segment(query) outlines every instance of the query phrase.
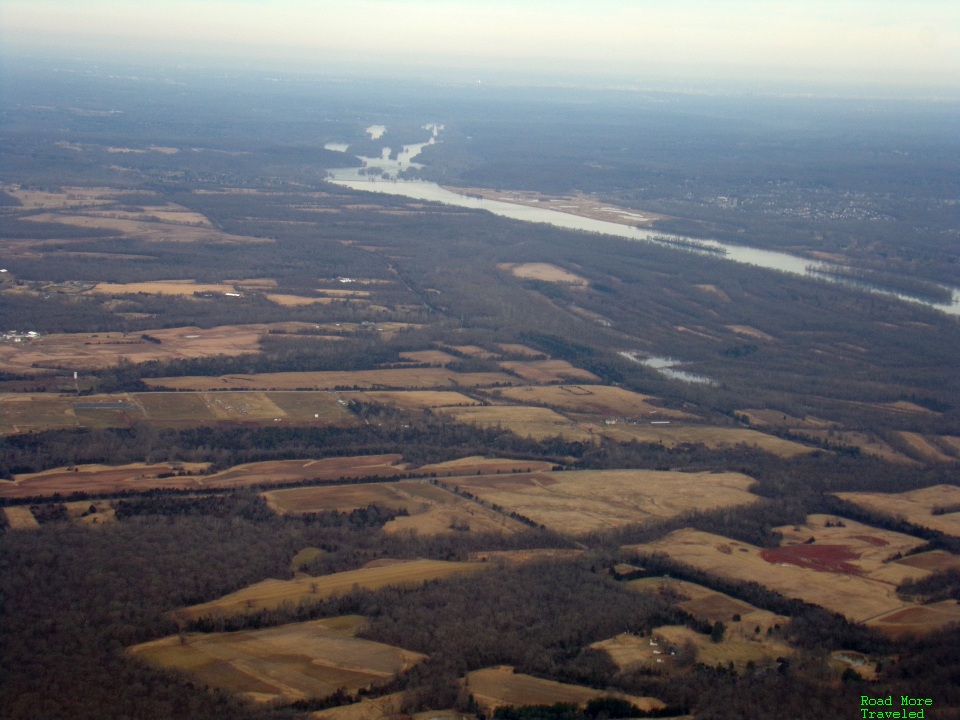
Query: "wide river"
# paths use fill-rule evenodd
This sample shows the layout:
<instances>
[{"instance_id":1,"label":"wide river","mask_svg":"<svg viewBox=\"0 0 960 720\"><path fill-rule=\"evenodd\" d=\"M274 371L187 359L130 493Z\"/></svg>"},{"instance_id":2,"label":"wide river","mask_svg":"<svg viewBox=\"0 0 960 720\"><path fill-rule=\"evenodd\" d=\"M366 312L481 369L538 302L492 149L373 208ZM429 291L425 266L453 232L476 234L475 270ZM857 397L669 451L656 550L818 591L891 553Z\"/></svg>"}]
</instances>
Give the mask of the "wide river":
<instances>
[{"instance_id":1,"label":"wide river","mask_svg":"<svg viewBox=\"0 0 960 720\"><path fill-rule=\"evenodd\" d=\"M357 190L403 196L410 198L487 211L496 215L517 220L549 224L560 228L599 233L638 241L651 242L667 247L671 245L657 242L656 237L664 237L664 233L606 221L583 217L560 211L462 195L430 182L375 178L362 172L363 168L332 169L330 182ZM704 242L709 245L724 250L726 254L712 253L718 258L804 276L814 276L807 267L819 264L811 260L789 254L712 241L703 241L671 235L681 241ZM434 128L433 135L428 143L405 145L395 161L382 158L362 158L365 168L374 168L395 178L398 172L410 167L421 167L412 161L425 145L434 144L437 132ZM876 292L927 306L948 314L960 316L960 289L952 288L952 304L935 303L902 294L879 289L869 289L854 285L870 292Z\"/></svg>"}]
</instances>

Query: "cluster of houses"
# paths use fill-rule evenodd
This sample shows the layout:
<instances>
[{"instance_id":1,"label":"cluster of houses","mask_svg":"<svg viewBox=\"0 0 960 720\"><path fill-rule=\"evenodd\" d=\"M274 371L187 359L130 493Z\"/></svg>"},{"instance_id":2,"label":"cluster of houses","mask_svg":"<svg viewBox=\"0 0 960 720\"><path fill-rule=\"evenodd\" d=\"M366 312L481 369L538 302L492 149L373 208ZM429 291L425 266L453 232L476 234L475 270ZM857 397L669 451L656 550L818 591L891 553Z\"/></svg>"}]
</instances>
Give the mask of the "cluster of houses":
<instances>
[{"instance_id":1,"label":"cluster of houses","mask_svg":"<svg viewBox=\"0 0 960 720\"><path fill-rule=\"evenodd\" d=\"M2 341L7 342L22 342L36 339L40 337L39 333L35 331L26 331L10 330L2 334Z\"/></svg>"}]
</instances>

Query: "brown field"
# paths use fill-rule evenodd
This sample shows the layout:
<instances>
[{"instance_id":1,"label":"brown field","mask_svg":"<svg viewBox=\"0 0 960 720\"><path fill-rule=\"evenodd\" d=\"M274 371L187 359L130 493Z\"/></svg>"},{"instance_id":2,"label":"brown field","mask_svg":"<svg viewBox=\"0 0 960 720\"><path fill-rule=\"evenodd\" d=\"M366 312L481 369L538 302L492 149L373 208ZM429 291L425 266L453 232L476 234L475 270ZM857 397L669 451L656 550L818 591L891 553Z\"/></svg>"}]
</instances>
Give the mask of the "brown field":
<instances>
[{"instance_id":1,"label":"brown field","mask_svg":"<svg viewBox=\"0 0 960 720\"><path fill-rule=\"evenodd\" d=\"M736 412L747 417L752 425L761 427L819 429L834 427L835 423L811 416L800 418L772 409L744 409Z\"/></svg>"},{"instance_id":2,"label":"brown field","mask_svg":"<svg viewBox=\"0 0 960 720\"><path fill-rule=\"evenodd\" d=\"M93 229L103 229L115 231L126 237L149 242L170 242L224 244L252 243L261 244L273 241L250 236L233 235L211 227L199 227L177 223L135 220L124 218L100 217L82 214L73 215L48 213L42 213L35 215L27 215L24 219L38 222L66 224L72 226Z\"/></svg>"},{"instance_id":3,"label":"brown field","mask_svg":"<svg viewBox=\"0 0 960 720\"><path fill-rule=\"evenodd\" d=\"M16 498L80 492L95 494L119 493L127 491L144 491L155 488L202 489L226 488L316 480L328 481L400 474L404 469L396 465L401 456L396 454L330 458L319 460L293 460L271 461L239 465L215 474L203 475L210 463L164 463L149 465L139 463L117 466L93 465L80 465L69 468L57 468L41 472L15 475L14 481L0 481L0 497Z\"/></svg>"},{"instance_id":4,"label":"brown field","mask_svg":"<svg viewBox=\"0 0 960 720\"><path fill-rule=\"evenodd\" d=\"M788 618L763 610L743 601L695 583L664 577L651 577L631 581L627 584L633 589L642 592L651 592L697 617L712 623L722 622L728 625L728 633L741 632L752 638L756 627L760 627L763 632L776 625L783 627L789 622ZM732 618L736 615L740 615L741 619L740 623L735 623Z\"/></svg>"},{"instance_id":5,"label":"brown field","mask_svg":"<svg viewBox=\"0 0 960 720\"><path fill-rule=\"evenodd\" d=\"M0 369L20 374L28 374L40 368L60 367L79 370L98 369L115 366L121 361L136 363L158 360L188 359L218 355L232 356L259 352L261 337L272 330L291 332L315 327L306 323L275 323L225 326L206 329L187 327L151 330L129 334L114 332L59 334L44 335L27 343L0 343ZM142 338L143 333L161 342L159 344Z\"/></svg>"},{"instance_id":6,"label":"brown field","mask_svg":"<svg viewBox=\"0 0 960 720\"><path fill-rule=\"evenodd\" d=\"M559 436L568 441L582 441L589 442L592 438L592 434L577 425L574 421L547 408L514 406L476 406L474 407L451 407L437 408L436 412L450 416L458 422L476 425L485 428L501 427L519 436L542 440Z\"/></svg>"},{"instance_id":7,"label":"brown field","mask_svg":"<svg viewBox=\"0 0 960 720\"><path fill-rule=\"evenodd\" d=\"M417 468L417 472L425 475L434 473L438 476L471 475L481 475L522 472L547 471L553 469L553 463L547 461L499 458L487 458L479 456L471 456L444 462L426 465Z\"/></svg>"},{"instance_id":8,"label":"brown field","mask_svg":"<svg viewBox=\"0 0 960 720\"><path fill-rule=\"evenodd\" d=\"M859 448L863 454L873 455L889 461L905 464L917 464L913 459L896 450L876 434L856 431L844 431L832 430L804 430L801 434L811 438L839 445Z\"/></svg>"},{"instance_id":9,"label":"brown field","mask_svg":"<svg viewBox=\"0 0 960 720\"><path fill-rule=\"evenodd\" d=\"M204 487L219 488L276 484L306 481L330 481L378 476L393 476L403 472L403 467L397 465L402 456L395 454L324 458L317 460L283 460L251 463L234 466L224 471L201 478Z\"/></svg>"},{"instance_id":10,"label":"brown field","mask_svg":"<svg viewBox=\"0 0 960 720\"><path fill-rule=\"evenodd\" d=\"M107 218L179 225L187 225L195 227L213 228L212 223L204 215L174 203L167 203L163 205L151 206L144 206L135 210L121 210L116 208L100 210L96 209L84 211L83 215L88 217Z\"/></svg>"},{"instance_id":11,"label":"brown field","mask_svg":"<svg viewBox=\"0 0 960 720\"><path fill-rule=\"evenodd\" d=\"M500 356L477 345L458 345L443 343L435 343L441 348L448 349L465 356L473 358L484 359L495 359Z\"/></svg>"},{"instance_id":12,"label":"brown field","mask_svg":"<svg viewBox=\"0 0 960 720\"><path fill-rule=\"evenodd\" d=\"M84 396L49 393L0 393L0 435L52 429L84 427L95 428L128 427L136 421L166 427L187 427L224 422L269 425L284 424L349 427L361 423L333 393L308 391L300 392L158 392Z\"/></svg>"},{"instance_id":13,"label":"brown field","mask_svg":"<svg viewBox=\"0 0 960 720\"><path fill-rule=\"evenodd\" d=\"M106 187L80 187L66 186L62 187L60 192L52 192L23 189L17 185L3 186L3 190L18 199L21 203L21 209L60 209L78 207L93 207L117 202L117 198L124 195L138 192Z\"/></svg>"},{"instance_id":14,"label":"brown field","mask_svg":"<svg viewBox=\"0 0 960 720\"><path fill-rule=\"evenodd\" d=\"M594 432L622 443L635 440L639 442L661 444L668 448L688 444L702 444L711 449L728 448L741 444L752 446L779 456L788 458L815 452L817 449L771 435L748 429L672 423L662 424L619 423L615 425L593 426Z\"/></svg>"},{"instance_id":15,"label":"brown field","mask_svg":"<svg viewBox=\"0 0 960 720\"><path fill-rule=\"evenodd\" d=\"M585 385L574 385L522 386L502 389L486 390L485 394L526 404L543 405L577 413L603 415L609 417L645 417L649 419L696 419L696 416L676 410L661 407L650 403L658 398L637 393L621 388L602 385Z\"/></svg>"},{"instance_id":16,"label":"brown field","mask_svg":"<svg viewBox=\"0 0 960 720\"><path fill-rule=\"evenodd\" d=\"M613 662L623 670L635 670L641 668L668 670L675 666L684 645L688 643L696 648L696 661L712 667L720 666L727 667L731 661L738 670L743 670L750 660L760 666L773 664L777 657L787 657L793 654L793 649L784 641L768 636L764 633L754 634L754 625L742 623L727 623L727 632L722 643L713 643L709 635L701 634L685 626L664 626L657 628L647 637L624 633L613 638L591 644L590 648L607 652Z\"/></svg>"},{"instance_id":17,"label":"brown field","mask_svg":"<svg viewBox=\"0 0 960 720\"><path fill-rule=\"evenodd\" d=\"M12 530L27 530L41 527L29 508L21 506L3 508L7 524ZM0 484L1 489L4 484Z\"/></svg>"},{"instance_id":18,"label":"brown field","mask_svg":"<svg viewBox=\"0 0 960 720\"><path fill-rule=\"evenodd\" d=\"M505 361L500 363L500 367L511 372L528 381L540 384L583 381L590 382L595 382L600 379L588 371L573 366L564 360L548 360L514 361Z\"/></svg>"},{"instance_id":19,"label":"brown field","mask_svg":"<svg viewBox=\"0 0 960 720\"><path fill-rule=\"evenodd\" d=\"M539 262L529 263L500 263L497 267L519 278L568 284L583 287L589 284L586 279L557 266L552 264Z\"/></svg>"},{"instance_id":20,"label":"brown field","mask_svg":"<svg viewBox=\"0 0 960 720\"><path fill-rule=\"evenodd\" d=\"M953 569L960 569L960 556L953 555L945 551L937 550L910 555L896 561L897 564L918 568L932 572L938 572Z\"/></svg>"},{"instance_id":21,"label":"brown field","mask_svg":"<svg viewBox=\"0 0 960 720\"><path fill-rule=\"evenodd\" d=\"M611 696L620 697L634 704L642 710L650 710L664 707L663 703L654 698L632 696L609 693L582 686L561 683L542 679L516 672L509 666L499 666L470 672L463 681L465 687L489 716L497 707L506 706L541 705L552 705L559 702L569 703L582 706L594 698Z\"/></svg>"},{"instance_id":22,"label":"brown field","mask_svg":"<svg viewBox=\"0 0 960 720\"><path fill-rule=\"evenodd\" d=\"M130 647L130 653L163 668L178 670L211 686L241 694L247 699L259 702L281 701L292 702L301 699L327 696L341 688L351 692L385 683L425 659L424 655L399 648L354 637L354 633L364 623L361 617L344 616L256 630L224 633L189 633L182 636L176 635Z\"/></svg>"},{"instance_id":23,"label":"brown field","mask_svg":"<svg viewBox=\"0 0 960 720\"><path fill-rule=\"evenodd\" d=\"M351 426L361 422L340 403L334 394L323 392L248 392L202 392L192 393L168 392L136 393L133 397L144 409L147 422L168 426L189 426L222 422L237 422L272 425L283 424L295 424Z\"/></svg>"},{"instance_id":24,"label":"brown field","mask_svg":"<svg viewBox=\"0 0 960 720\"><path fill-rule=\"evenodd\" d=\"M344 395L345 398L362 402L368 402L393 406L406 410L416 410L452 406L478 406L480 402L460 393L452 391L368 391Z\"/></svg>"},{"instance_id":25,"label":"brown field","mask_svg":"<svg viewBox=\"0 0 960 720\"><path fill-rule=\"evenodd\" d=\"M383 560L361 569L315 577L303 576L290 580L267 579L213 601L185 608L175 613L178 618L185 621L194 620L204 616L223 617L243 614L263 608L272 609L286 602L298 603L325 599L346 594L356 587L374 590L389 586L403 586L418 585L424 582L482 570L485 566L480 563L452 562L433 560L408 560L383 564Z\"/></svg>"},{"instance_id":26,"label":"brown field","mask_svg":"<svg viewBox=\"0 0 960 720\"><path fill-rule=\"evenodd\" d=\"M199 487L200 474L208 467L209 463L167 463L151 464L136 463L122 466L108 466L95 464L56 468L37 473L16 474L13 481L0 482L0 497L15 498L38 496L48 496L58 493L65 496L75 492L101 494L131 490L146 490L154 488L184 488ZM179 471L195 473L191 476L176 476ZM173 476L164 478L157 477L166 474Z\"/></svg>"},{"instance_id":27,"label":"brown field","mask_svg":"<svg viewBox=\"0 0 960 720\"><path fill-rule=\"evenodd\" d=\"M150 295L165 295L193 297L195 293L212 293L220 295L230 292L237 292L233 285L223 284L198 283L193 280L170 280L168 281L149 281L129 283L110 283L104 282L98 283L91 292L95 294L112 295L122 295L143 293Z\"/></svg>"},{"instance_id":28,"label":"brown field","mask_svg":"<svg viewBox=\"0 0 960 720\"><path fill-rule=\"evenodd\" d=\"M726 328L736 334L750 338L770 342L776 342L776 338L753 327L745 325L727 325Z\"/></svg>"},{"instance_id":29,"label":"brown field","mask_svg":"<svg viewBox=\"0 0 960 720\"><path fill-rule=\"evenodd\" d=\"M374 389L421 389L437 387L474 387L516 383L516 379L501 373L457 373L441 368L427 368L407 369L392 369L356 371L287 372L213 377L194 376L146 379L145 383L153 387L180 390L216 390L245 389L290 390L331 390L339 388Z\"/></svg>"},{"instance_id":30,"label":"brown field","mask_svg":"<svg viewBox=\"0 0 960 720\"><path fill-rule=\"evenodd\" d=\"M907 635L923 635L937 630L949 624L960 623L960 605L954 600L946 600L928 605L915 606L897 610L875 619L870 622L871 626L889 636L897 638Z\"/></svg>"},{"instance_id":31,"label":"brown field","mask_svg":"<svg viewBox=\"0 0 960 720\"><path fill-rule=\"evenodd\" d=\"M264 494L271 508L282 514L294 514L330 511L347 512L374 504L397 510L406 510L410 515L397 517L382 528L386 533L407 531L426 536L449 533L478 532L514 533L525 528L521 523L424 481L400 481L393 483L378 483L323 487L311 487L272 491Z\"/></svg>"},{"instance_id":32,"label":"brown field","mask_svg":"<svg viewBox=\"0 0 960 720\"><path fill-rule=\"evenodd\" d=\"M629 551L646 553L663 552L672 558L714 574L762 584L789 597L795 597L845 615L852 621L862 622L907 606L895 594L895 586L906 577L923 577L926 572L892 564L883 564L878 558L878 547L871 542L855 539L854 534L889 541L883 549L894 553L894 548L923 544L914 538L890 539L898 534L862 526L855 527L852 521L844 520L848 527L836 529L848 531L847 542L863 557L850 562L860 570L860 574L814 570L803 566L802 557L795 562L771 562L765 559L761 548L720 536L690 529L679 530L653 543L625 548ZM818 535L829 529L819 527L811 529Z\"/></svg>"},{"instance_id":33,"label":"brown field","mask_svg":"<svg viewBox=\"0 0 960 720\"><path fill-rule=\"evenodd\" d=\"M49 394L39 394L1 393L0 398L0 434L9 434L65 428L74 428L80 425L73 411L72 402L75 398L70 398Z\"/></svg>"},{"instance_id":34,"label":"brown field","mask_svg":"<svg viewBox=\"0 0 960 720\"><path fill-rule=\"evenodd\" d=\"M116 522L116 511L108 500L84 500L64 503L71 521L75 523L87 525L98 525ZM91 508L95 509L95 512L91 512Z\"/></svg>"},{"instance_id":35,"label":"brown field","mask_svg":"<svg viewBox=\"0 0 960 720\"><path fill-rule=\"evenodd\" d=\"M457 358L440 350L424 350L420 351L402 352L398 355L403 359L422 364L427 364L433 366L442 367L452 362L457 361Z\"/></svg>"},{"instance_id":36,"label":"brown field","mask_svg":"<svg viewBox=\"0 0 960 720\"><path fill-rule=\"evenodd\" d=\"M383 720L400 716L406 693L398 692L374 698L364 698L360 702L313 712L307 717L311 720ZM444 720L467 720L458 713L455 717L448 718L442 711L424 714L423 720L431 720L438 717ZM418 715L413 715L414 720L418 720Z\"/></svg>"},{"instance_id":37,"label":"brown field","mask_svg":"<svg viewBox=\"0 0 960 720\"><path fill-rule=\"evenodd\" d=\"M956 462L958 459L947 454L933 442L926 437L918 433L908 432L899 432L895 434L905 443L909 446L911 454L918 458L924 462Z\"/></svg>"},{"instance_id":38,"label":"brown field","mask_svg":"<svg viewBox=\"0 0 960 720\"><path fill-rule=\"evenodd\" d=\"M960 437L954 436L949 436L941 435L936 438L937 440L949 453L960 456Z\"/></svg>"},{"instance_id":39,"label":"brown field","mask_svg":"<svg viewBox=\"0 0 960 720\"><path fill-rule=\"evenodd\" d=\"M505 354L508 355L520 356L532 359L548 359L546 354L531 348L525 345L513 343L501 343L496 346Z\"/></svg>"},{"instance_id":40,"label":"brown field","mask_svg":"<svg viewBox=\"0 0 960 720\"><path fill-rule=\"evenodd\" d=\"M937 485L931 487L900 493L848 492L835 494L842 499L894 517L902 517L912 523L952 535L960 537L960 512L938 515L931 514L932 509L937 506L950 506L960 504L960 487L947 485Z\"/></svg>"},{"instance_id":41,"label":"brown field","mask_svg":"<svg viewBox=\"0 0 960 720\"><path fill-rule=\"evenodd\" d=\"M753 503L757 498L746 490L754 480L740 473L692 473L643 470L602 470L590 471L539 472L528 474L453 478L445 481L471 493L485 501L519 513L549 528L566 533L582 533L675 516L689 510L738 506Z\"/></svg>"},{"instance_id":42,"label":"brown field","mask_svg":"<svg viewBox=\"0 0 960 720\"><path fill-rule=\"evenodd\" d=\"M470 562L491 562L495 564L514 565L521 565L533 562L552 561L567 561L584 557L587 553L583 550L575 549L544 548L540 549L493 551L479 551L469 553L468 558Z\"/></svg>"},{"instance_id":43,"label":"brown field","mask_svg":"<svg viewBox=\"0 0 960 720\"><path fill-rule=\"evenodd\" d=\"M332 297L313 297L285 294L271 293L267 293L263 296L268 300L278 305L286 307L293 307L317 304L329 304L335 301Z\"/></svg>"}]
</instances>

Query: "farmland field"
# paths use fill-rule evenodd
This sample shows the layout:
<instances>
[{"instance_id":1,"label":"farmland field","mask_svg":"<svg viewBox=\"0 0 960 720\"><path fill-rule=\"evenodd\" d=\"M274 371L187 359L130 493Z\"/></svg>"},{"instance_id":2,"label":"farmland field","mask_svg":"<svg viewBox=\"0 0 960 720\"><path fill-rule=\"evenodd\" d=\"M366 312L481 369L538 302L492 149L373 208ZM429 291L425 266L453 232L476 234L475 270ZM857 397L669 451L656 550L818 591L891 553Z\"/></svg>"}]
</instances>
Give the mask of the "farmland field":
<instances>
[{"instance_id":1,"label":"farmland field","mask_svg":"<svg viewBox=\"0 0 960 720\"><path fill-rule=\"evenodd\" d=\"M458 392L449 391L410 390L412 391L371 391L352 393L342 397L361 402L369 402L393 406L406 410L416 410L452 406L478 406L480 402Z\"/></svg>"},{"instance_id":2,"label":"farmland field","mask_svg":"<svg viewBox=\"0 0 960 720\"><path fill-rule=\"evenodd\" d=\"M193 489L197 490L307 481L330 481L342 478L358 478L397 475L403 470L395 465L401 458L397 454L348 457L338 457L315 460L306 459L258 462L235 466L214 474L205 474L210 463L170 463L148 464L138 463L116 466L91 464L56 468L36 473L17 474L12 481L0 481L0 498L15 498L77 493L102 494L142 491L159 488Z\"/></svg>"},{"instance_id":3,"label":"farmland field","mask_svg":"<svg viewBox=\"0 0 960 720\"><path fill-rule=\"evenodd\" d=\"M542 405L578 413L603 415L609 417L645 417L649 419L692 419L697 417L681 411L660 407L650 402L654 397L637 393L619 387L586 385L573 385L525 386L483 391L490 396L503 398L520 403Z\"/></svg>"},{"instance_id":4,"label":"farmland field","mask_svg":"<svg viewBox=\"0 0 960 720\"><path fill-rule=\"evenodd\" d=\"M653 543L624 548L628 551L645 553L662 552L674 559L712 573L761 584L787 596L797 598L845 615L852 621L862 622L911 605L900 600L894 592L896 584L908 577L923 577L927 571L881 562L881 550L892 554L897 547L919 546L922 541L893 533L856 525L845 519L846 528L835 528L846 533L832 536L821 526L806 529L823 538L811 545L803 544L783 547L778 551L772 551L720 536L690 529L676 531ZM811 559L805 549L818 546L822 548ZM879 540L889 544L881 546L875 543ZM788 548L800 548L791 553Z\"/></svg>"},{"instance_id":5,"label":"farmland field","mask_svg":"<svg viewBox=\"0 0 960 720\"><path fill-rule=\"evenodd\" d=\"M950 485L938 485L902 493L855 492L835 493L840 498L893 517L903 517L910 522L955 536L960 537L960 512L933 515L932 511L936 506L947 507L960 505L960 488Z\"/></svg>"},{"instance_id":6,"label":"farmland field","mask_svg":"<svg viewBox=\"0 0 960 720\"><path fill-rule=\"evenodd\" d=\"M499 362L500 367L520 377L529 382L537 383L586 382L595 382L600 379L588 371L575 367L566 361L554 359L546 360L510 361Z\"/></svg>"},{"instance_id":7,"label":"farmland field","mask_svg":"<svg viewBox=\"0 0 960 720\"><path fill-rule=\"evenodd\" d=\"M30 509L26 507L8 507L3 509L8 526L14 530L27 530L39 527L39 524Z\"/></svg>"},{"instance_id":8,"label":"farmland field","mask_svg":"<svg viewBox=\"0 0 960 720\"><path fill-rule=\"evenodd\" d=\"M954 600L946 600L925 605L914 606L896 610L872 620L870 625L885 634L892 637L901 637L905 635L922 635L930 633L942 628L946 625L960 623L960 605Z\"/></svg>"},{"instance_id":9,"label":"farmland field","mask_svg":"<svg viewBox=\"0 0 960 720\"><path fill-rule=\"evenodd\" d=\"M144 380L147 385L158 388L199 391L208 390L303 390L366 389L418 389L462 386L467 387L516 384L516 379L502 373L493 372L481 373L457 373L441 368L404 369L394 369L351 371L289 372L212 377L193 376L162 378L148 378Z\"/></svg>"},{"instance_id":10,"label":"farmland field","mask_svg":"<svg viewBox=\"0 0 960 720\"><path fill-rule=\"evenodd\" d=\"M389 586L408 586L465 573L476 572L483 569L484 565L480 563L454 562L435 560L409 560L392 562L376 561L364 568L316 577L300 577L290 580L268 579L227 595L216 600L182 609L175 614L182 620L194 620L205 616L222 617L245 614L262 608L273 609L286 602L294 603L326 599L348 593L355 587L377 589Z\"/></svg>"},{"instance_id":11,"label":"farmland field","mask_svg":"<svg viewBox=\"0 0 960 720\"><path fill-rule=\"evenodd\" d=\"M475 407L449 407L437 408L437 412L447 415L459 422L476 425L484 428L501 427L522 437L531 437L538 441L559 436L568 441L590 441L592 437L590 433L577 425L574 421L548 408L515 406L477 406Z\"/></svg>"},{"instance_id":12,"label":"farmland field","mask_svg":"<svg viewBox=\"0 0 960 720\"><path fill-rule=\"evenodd\" d=\"M259 352L261 336L271 331L295 332L315 328L310 323L278 323L221 326L207 329L192 327L157 329L134 333L111 332L55 334L45 335L25 343L0 343L0 369L21 374L37 372L44 368L68 368L72 370L100 369L117 365L121 361L137 363L150 361L195 358L219 355L232 356Z\"/></svg>"},{"instance_id":13,"label":"farmland field","mask_svg":"<svg viewBox=\"0 0 960 720\"><path fill-rule=\"evenodd\" d=\"M542 471L548 471L552 469L553 463L541 460L532 460L501 458L489 458L478 456L472 456L418 467L417 472L424 475L433 474L439 476L480 475Z\"/></svg>"},{"instance_id":14,"label":"farmland field","mask_svg":"<svg viewBox=\"0 0 960 720\"><path fill-rule=\"evenodd\" d=\"M651 577L630 581L628 585L639 592L651 592L700 619L713 623L718 622L731 623L735 615L740 615L742 625L728 625L728 632L734 632L745 627L751 635L755 627L760 627L763 632L775 625L785 626L789 618L758 608L746 602L695 583L666 577Z\"/></svg>"},{"instance_id":15,"label":"farmland field","mask_svg":"<svg viewBox=\"0 0 960 720\"><path fill-rule=\"evenodd\" d=\"M399 648L354 637L354 633L364 623L361 617L345 616L292 624L265 629L226 633L189 633L182 636L171 636L131 647L128 652L160 667L179 670L211 686L238 693L251 700L262 702L282 700L286 702L329 695L341 688L349 692L384 683L422 661L427 656Z\"/></svg>"},{"instance_id":16,"label":"farmland field","mask_svg":"<svg viewBox=\"0 0 960 720\"><path fill-rule=\"evenodd\" d=\"M692 473L643 470L599 470L592 471L538 472L526 474L454 478L445 481L473 494L483 500L516 512L550 528L567 533L581 533L677 515L690 510L746 505L757 501L747 490L754 480L740 473Z\"/></svg>"},{"instance_id":17,"label":"farmland field","mask_svg":"<svg viewBox=\"0 0 960 720\"><path fill-rule=\"evenodd\" d=\"M48 213L24 216L28 220L45 223L60 223L72 226L91 229L104 229L118 232L127 237L144 241L219 244L261 244L271 242L262 238L229 234L223 231L210 227L183 224L175 222L161 222L137 220L124 217L107 217L90 214L77 214L73 215Z\"/></svg>"},{"instance_id":18,"label":"farmland field","mask_svg":"<svg viewBox=\"0 0 960 720\"><path fill-rule=\"evenodd\" d=\"M401 481L394 483L359 484L328 487L309 487L265 492L269 505L275 510L284 514L310 513L333 510L347 512L373 504L408 512L409 516L399 516L384 525L384 533L411 531L420 535L432 535L455 532L490 532L513 533L525 528L521 523L424 481Z\"/></svg>"},{"instance_id":19,"label":"farmland field","mask_svg":"<svg viewBox=\"0 0 960 720\"><path fill-rule=\"evenodd\" d=\"M609 696L610 693L581 686L540 679L532 676L515 672L511 666L500 666L473 671L467 674L464 684L485 712L491 714L497 707L506 706L541 705L551 705L560 702L584 706L591 699ZM618 695L643 710L650 710L663 707L663 703L654 698Z\"/></svg>"},{"instance_id":20,"label":"farmland field","mask_svg":"<svg viewBox=\"0 0 960 720\"><path fill-rule=\"evenodd\" d=\"M618 442L628 442L635 439L639 442L661 444L666 447L675 447L687 444L702 444L711 449L731 448L741 444L757 447L778 456L788 458L815 452L815 448L749 429L696 425L678 423L662 424L618 423L614 425L595 426L595 432Z\"/></svg>"}]
</instances>

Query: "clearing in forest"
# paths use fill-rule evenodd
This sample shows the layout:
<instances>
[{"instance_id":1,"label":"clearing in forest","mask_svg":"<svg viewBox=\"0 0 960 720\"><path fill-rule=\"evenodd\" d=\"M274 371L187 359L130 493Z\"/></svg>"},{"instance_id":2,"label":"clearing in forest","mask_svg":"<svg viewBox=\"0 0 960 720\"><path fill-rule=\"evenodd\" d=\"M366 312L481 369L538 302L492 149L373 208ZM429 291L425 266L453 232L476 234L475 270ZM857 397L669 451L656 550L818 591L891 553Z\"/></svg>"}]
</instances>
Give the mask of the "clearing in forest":
<instances>
[{"instance_id":1,"label":"clearing in forest","mask_svg":"<svg viewBox=\"0 0 960 720\"><path fill-rule=\"evenodd\" d=\"M835 493L839 498L895 518L902 517L913 524L929 528L960 537L960 487L948 485L938 485L901 493L857 492L847 492ZM934 509L953 510L940 514L933 514Z\"/></svg>"},{"instance_id":2,"label":"clearing in forest","mask_svg":"<svg viewBox=\"0 0 960 720\"><path fill-rule=\"evenodd\" d=\"M271 491L264 494L271 508L283 514L298 514L331 511L347 512L373 505L408 512L407 516L399 516L387 523L382 530L387 533L405 531L427 536L450 533L481 532L513 533L524 529L524 524L425 481L410 480L390 483L357 484L321 487L308 487Z\"/></svg>"},{"instance_id":3,"label":"clearing in forest","mask_svg":"<svg viewBox=\"0 0 960 720\"><path fill-rule=\"evenodd\" d=\"M518 278L567 284L585 288L589 283L585 278L550 263L536 262L528 263L502 263L497 265L498 269L508 272Z\"/></svg>"},{"instance_id":4,"label":"clearing in forest","mask_svg":"<svg viewBox=\"0 0 960 720\"><path fill-rule=\"evenodd\" d=\"M496 708L505 706L550 705L560 702L583 706L592 699L613 696L627 701L646 711L662 708L664 704L655 698L614 694L582 686L546 680L516 672L511 666L500 666L473 671L467 674L463 682L465 688L489 717Z\"/></svg>"},{"instance_id":5,"label":"clearing in forest","mask_svg":"<svg viewBox=\"0 0 960 720\"><path fill-rule=\"evenodd\" d=\"M364 621L359 616L344 616L255 630L221 633L190 633L172 636L130 647L130 653L160 667L182 671L208 685L240 694L250 700L261 702L282 701L287 703L303 699L329 696L341 688L352 693L360 689L383 684L425 659L425 655L393 646L361 639L354 636Z\"/></svg>"},{"instance_id":6,"label":"clearing in forest","mask_svg":"<svg viewBox=\"0 0 960 720\"><path fill-rule=\"evenodd\" d=\"M375 561L364 568L316 577L303 576L290 580L268 579L209 602L184 608L175 614L180 620L189 621L207 616L222 617L241 615L263 609L274 609L284 603L313 602L347 594L356 587L374 590L389 586L409 586L466 573L476 572L485 568L482 563L421 560Z\"/></svg>"},{"instance_id":7,"label":"clearing in forest","mask_svg":"<svg viewBox=\"0 0 960 720\"><path fill-rule=\"evenodd\" d=\"M488 504L495 504L560 532L575 534L676 516L686 511L747 505L758 499L747 490L754 482L750 477L737 473L698 472L694 473L645 470L598 470L589 471L539 472L524 474L453 478L444 481L472 494Z\"/></svg>"}]
</instances>

